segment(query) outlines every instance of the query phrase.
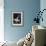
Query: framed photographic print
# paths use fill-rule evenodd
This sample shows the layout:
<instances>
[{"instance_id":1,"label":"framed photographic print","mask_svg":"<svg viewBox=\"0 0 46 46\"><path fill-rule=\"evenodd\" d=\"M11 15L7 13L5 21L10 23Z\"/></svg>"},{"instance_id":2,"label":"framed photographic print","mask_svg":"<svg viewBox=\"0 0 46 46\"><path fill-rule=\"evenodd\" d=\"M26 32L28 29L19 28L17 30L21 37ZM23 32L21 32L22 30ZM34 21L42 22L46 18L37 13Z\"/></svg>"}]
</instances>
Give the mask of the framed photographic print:
<instances>
[{"instance_id":1,"label":"framed photographic print","mask_svg":"<svg viewBox=\"0 0 46 46\"><path fill-rule=\"evenodd\" d=\"M17 26L22 26L23 24L23 12L12 12L12 25Z\"/></svg>"}]
</instances>

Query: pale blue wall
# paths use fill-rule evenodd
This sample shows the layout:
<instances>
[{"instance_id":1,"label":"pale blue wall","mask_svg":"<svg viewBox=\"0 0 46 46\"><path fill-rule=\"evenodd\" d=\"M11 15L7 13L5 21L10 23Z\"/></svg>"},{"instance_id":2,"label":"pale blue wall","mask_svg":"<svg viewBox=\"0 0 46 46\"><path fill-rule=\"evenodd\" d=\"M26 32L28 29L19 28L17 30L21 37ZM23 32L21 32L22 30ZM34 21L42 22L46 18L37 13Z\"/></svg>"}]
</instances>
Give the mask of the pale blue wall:
<instances>
[{"instance_id":1,"label":"pale blue wall","mask_svg":"<svg viewBox=\"0 0 46 46\"><path fill-rule=\"evenodd\" d=\"M43 23L41 20L40 25L41 25L46 27L46 10L43 12L42 18L43 16ZM46 4L46 0L41 0L40 3L40 10L43 11L41 10L46 9Z\"/></svg>"},{"instance_id":2,"label":"pale blue wall","mask_svg":"<svg viewBox=\"0 0 46 46\"><path fill-rule=\"evenodd\" d=\"M12 41L17 41L21 38L25 36L25 34L27 34L30 30L31 32L32 22L33 18L36 17L36 14L35 14L38 10L39 12L40 6L40 0L7 0L3 1L6 3L4 3L5 7L4 12L4 16L5 24L4 22L5 26L4 24L5 28L4 30L5 30L4 36L5 34L5 40ZM13 27L11 23L12 13L12 11L24 11L24 26L22 27Z\"/></svg>"}]
</instances>

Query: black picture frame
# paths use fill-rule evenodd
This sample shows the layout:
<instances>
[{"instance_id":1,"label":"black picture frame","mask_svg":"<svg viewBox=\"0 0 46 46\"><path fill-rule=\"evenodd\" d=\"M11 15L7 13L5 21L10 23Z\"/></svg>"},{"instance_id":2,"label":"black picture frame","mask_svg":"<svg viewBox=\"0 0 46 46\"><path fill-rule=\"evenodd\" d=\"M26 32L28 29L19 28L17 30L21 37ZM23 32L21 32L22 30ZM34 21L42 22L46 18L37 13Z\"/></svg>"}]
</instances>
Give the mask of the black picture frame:
<instances>
[{"instance_id":1,"label":"black picture frame","mask_svg":"<svg viewBox=\"0 0 46 46\"><path fill-rule=\"evenodd\" d=\"M23 12L22 11L20 12L12 12L12 25L15 26L22 26L23 24Z\"/></svg>"}]
</instances>

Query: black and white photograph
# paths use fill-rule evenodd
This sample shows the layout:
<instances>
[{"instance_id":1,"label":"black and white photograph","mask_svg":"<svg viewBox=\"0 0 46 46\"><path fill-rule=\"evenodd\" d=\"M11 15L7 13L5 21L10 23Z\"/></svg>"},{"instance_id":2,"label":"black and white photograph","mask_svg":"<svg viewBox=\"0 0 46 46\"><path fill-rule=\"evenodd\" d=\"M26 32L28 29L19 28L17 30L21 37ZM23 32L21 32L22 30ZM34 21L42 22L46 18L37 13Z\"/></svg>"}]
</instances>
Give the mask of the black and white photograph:
<instances>
[{"instance_id":1,"label":"black and white photograph","mask_svg":"<svg viewBox=\"0 0 46 46\"><path fill-rule=\"evenodd\" d=\"M23 12L12 12L12 24L16 26L22 26L23 24Z\"/></svg>"}]
</instances>

